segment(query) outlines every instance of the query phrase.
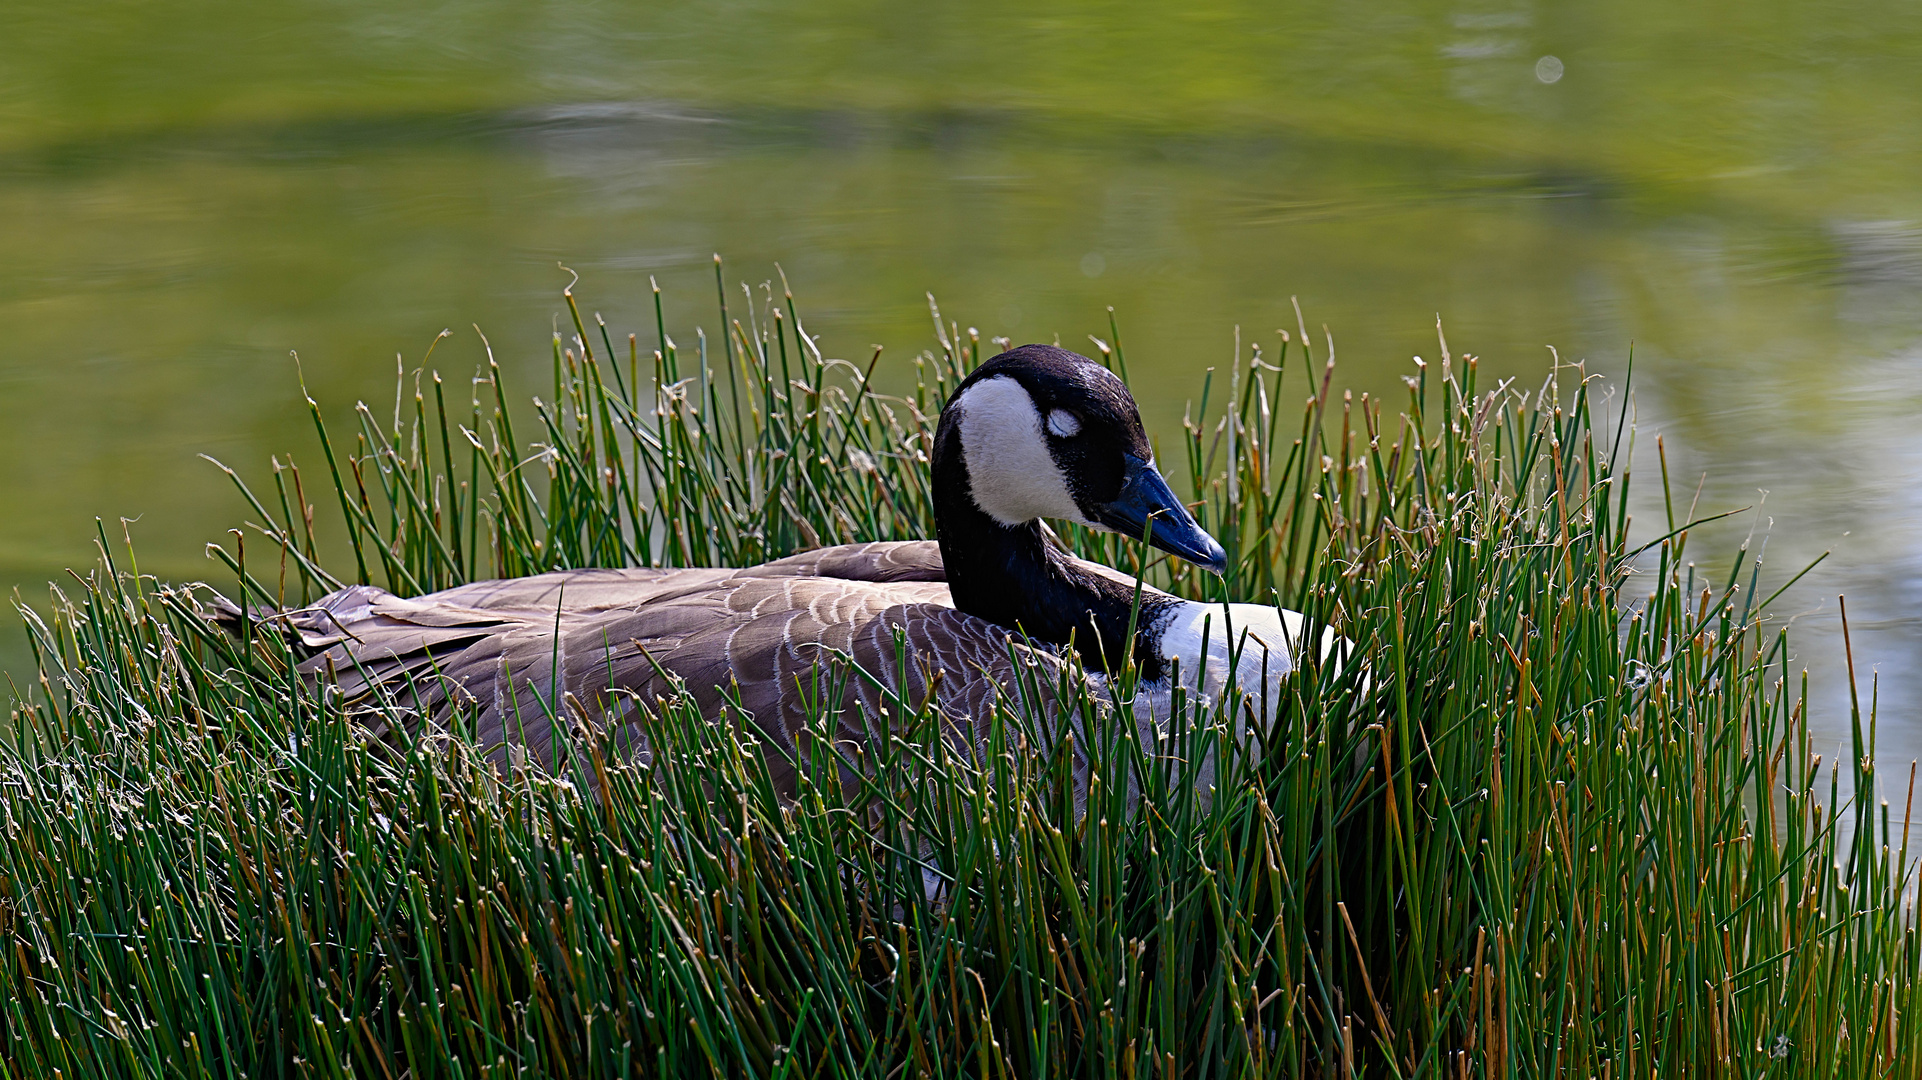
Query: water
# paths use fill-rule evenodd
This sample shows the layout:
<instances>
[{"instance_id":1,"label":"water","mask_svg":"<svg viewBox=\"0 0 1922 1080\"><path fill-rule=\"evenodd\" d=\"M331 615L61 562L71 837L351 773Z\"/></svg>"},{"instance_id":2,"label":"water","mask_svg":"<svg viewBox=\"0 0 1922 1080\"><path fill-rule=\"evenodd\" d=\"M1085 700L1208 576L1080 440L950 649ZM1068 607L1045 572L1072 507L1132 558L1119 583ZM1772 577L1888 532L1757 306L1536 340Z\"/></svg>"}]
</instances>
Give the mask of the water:
<instances>
[{"instance_id":1,"label":"water","mask_svg":"<svg viewBox=\"0 0 1922 1080\"><path fill-rule=\"evenodd\" d=\"M613 327L651 334L650 274L667 289L670 329L686 339L711 309L711 252L752 283L785 268L830 354L864 357L873 342L901 361L930 342L924 291L986 336L1085 344L1116 308L1149 424L1169 433L1202 369L1296 321L1289 297L1333 331L1345 383L1395 399L1412 355L1435 356L1434 316L1489 375L1540 381L1554 348L1620 384L1633 343L1640 480L1651 481L1659 433L1681 498L1708 514L1759 503L1763 511L1694 538L1704 569L1721 566L1752 530L1777 583L1824 550L1835 552L1787 601L1830 737L1846 719L1835 596L1848 594L1859 673L1881 672L1885 761L1922 753L1922 626L1912 613L1922 587L1922 411L1922 9L1896 3L1676 6L1642 1L1586 11L1523 3L1199 4L1177 15L1104 6L1057 18L1014 4L556 5L460 2L409 15L363 0L296 5L129 3L0 12L0 469L0 583L38 598L65 567L91 565L94 519L134 518L142 570L177 579L215 575L200 550L243 515L204 451L259 475L271 453L310 453L291 350L316 396L336 415L390 393L397 352L414 365L445 326L434 364L461 373L480 358L477 322L529 392L539 383L566 262ZM21 670L22 637L6 631L0 666ZM1643 486L1638 521L1660 518L1652 482Z\"/></svg>"}]
</instances>

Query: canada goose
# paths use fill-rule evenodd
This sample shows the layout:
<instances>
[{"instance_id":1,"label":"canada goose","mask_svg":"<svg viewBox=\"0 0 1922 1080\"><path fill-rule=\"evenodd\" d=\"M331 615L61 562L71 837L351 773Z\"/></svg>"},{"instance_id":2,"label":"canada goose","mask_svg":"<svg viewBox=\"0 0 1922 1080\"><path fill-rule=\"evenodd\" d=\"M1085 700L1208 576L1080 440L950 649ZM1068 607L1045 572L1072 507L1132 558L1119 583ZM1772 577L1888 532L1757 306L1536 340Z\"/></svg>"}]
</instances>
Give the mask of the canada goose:
<instances>
[{"instance_id":1,"label":"canada goose","mask_svg":"<svg viewBox=\"0 0 1922 1080\"><path fill-rule=\"evenodd\" d=\"M364 584L343 589L286 618L311 653L299 667L308 678L334 681L350 703L380 696L401 701L435 726L448 725L454 711L503 764L520 745L538 759L549 750L551 716L565 715L567 694L619 744L646 750L640 710L682 683L711 717L735 699L765 734L791 743L830 657L847 656L902 701L933 699L943 715L968 732L1018 682L1047 694L1066 670L1071 647L1091 679L1104 680L1133 657L1144 680L1137 711L1164 710L1175 680L1205 694L1218 693L1233 675L1251 694L1276 693L1304 629L1301 615L1259 605L1198 603L1144 587L1137 614L1134 579L1068 554L1040 520L1052 517L1123 534L1220 573L1229 557L1192 517L1158 473L1134 401L1122 381L1099 364L1059 347L1027 344L986 361L957 387L940 417L930 459L938 540L832 546L742 569L587 569L471 584L408 600ZM840 732L863 741L883 695L865 678L846 678ZM795 773L784 755L769 755L775 782L791 792ZM1338 638L1323 633L1324 656Z\"/></svg>"}]
</instances>

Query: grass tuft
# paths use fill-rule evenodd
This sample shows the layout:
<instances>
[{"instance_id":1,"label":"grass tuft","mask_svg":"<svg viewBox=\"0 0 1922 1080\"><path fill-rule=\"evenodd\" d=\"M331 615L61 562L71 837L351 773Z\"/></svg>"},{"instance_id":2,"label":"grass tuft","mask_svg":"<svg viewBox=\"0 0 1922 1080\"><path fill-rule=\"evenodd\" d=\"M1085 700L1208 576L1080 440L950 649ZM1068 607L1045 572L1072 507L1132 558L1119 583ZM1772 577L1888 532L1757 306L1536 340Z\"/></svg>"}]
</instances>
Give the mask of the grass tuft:
<instances>
[{"instance_id":1,"label":"grass tuft","mask_svg":"<svg viewBox=\"0 0 1922 1080\"><path fill-rule=\"evenodd\" d=\"M1064 538L1082 552L1189 596L1286 603L1340 628L1367 662L1292 679L1272 729L1236 745L1232 710L1198 708L1163 744L1147 745L1085 692L1067 694L1068 725L1011 695L982 756L956 755L913 702L857 773L822 766L791 805L778 798L749 724L712 724L682 700L654 717L650 767L582 731L561 770L495 772L459 739L421 739L393 753L367 744L332 698L301 684L278 634L227 637L207 624L195 589L160 586L103 537L101 565L26 619L41 668L0 753L0 1077L141 1075L574 1076L1898 1076L1918 1055L1918 945L1906 899L1908 814L1842 796L1875 790L1874 717L1857 714L1852 758L1825 764L1809 747L1806 686L1740 558L1722 583L1698 583L1683 556L1696 523L1668 520L1652 544L1629 541L1625 430L1577 369L1559 369L1536 391L1479 388L1473 356L1418 369L1400 406L1341 393L1302 333L1205 381L1178 440L1200 519L1238 557L1220 580L1075 527ZM312 409L323 478L277 461L266 488L236 480L252 519L213 551L248 602L286 607L356 579L415 594L478 578L596 565L747 565L820 544L933 535L925 455L940 404L983 355L978 336L931 307L938 343L882 394L876 364L825 358L783 285L732 290L716 262L721 321L677 345L663 322L618 342L566 294L573 336L554 339L551 388L533 401L531 433L491 357L464 403L429 369L405 384L391 421L362 406L354 431L332 431ZM1080 813L1065 744L1076 738L1096 774ZM346 542L323 551L315 516L338 513ZM1214 794L1198 792L1192 770L1215 756ZM1113 328L1101 358L1126 370ZM1308 395L1299 422L1275 404Z\"/></svg>"}]
</instances>

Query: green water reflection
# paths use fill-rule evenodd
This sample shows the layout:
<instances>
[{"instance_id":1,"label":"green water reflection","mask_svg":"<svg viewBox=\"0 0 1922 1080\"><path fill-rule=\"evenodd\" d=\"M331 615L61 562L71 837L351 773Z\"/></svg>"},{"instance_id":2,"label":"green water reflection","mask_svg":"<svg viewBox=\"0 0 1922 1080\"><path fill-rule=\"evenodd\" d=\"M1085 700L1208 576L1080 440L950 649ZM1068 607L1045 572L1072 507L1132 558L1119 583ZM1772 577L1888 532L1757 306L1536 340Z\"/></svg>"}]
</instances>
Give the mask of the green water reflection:
<instances>
[{"instance_id":1,"label":"green water reflection","mask_svg":"<svg viewBox=\"0 0 1922 1080\"><path fill-rule=\"evenodd\" d=\"M460 372L479 357L476 322L534 389L566 264L585 275L580 295L619 329L650 327L649 275L668 288L670 328L685 338L710 311L709 253L756 282L785 267L830 354L861 355L876 341L904 359L929 341L924 290L986 335L1083 343L1117 308L1149 421L1170 431L1201 369L1295 321L1289 297L1332 330L1349 384L1393 396L1413 354L1434 355L1434 317L1493 374L1539 380L1551 346L1619 379L1633 341L1644 449L1663 434L1674 475L1712 511L1766 500L1773 576L1830 547L1838 554L1802 591L1804 658L1833 665L1835 592L1850 593L1861 665L1886 671L1885 698L1906 711L1922 692L1918 475L1922 472L1922 10L1907 4L1197 4L1174 16L1153 5L671 5L447 3L409 13L363 0L278 4L121 2L0 12L0 553L0 582L39 595L64 566L91 563L92 518L136 517L143 569L176 578L211 574L199 550L241 516L224 482L196 453L259 469L271 453L307 448L290 349L317 397L339 412L388 391L398 352L414 363L444 326L436 364ZM0 666L20 669L20 635L7 630ZM1846 695L1833 679L1818 688L1829 717ZM1704 558L1725 557L1747 531L1741 525Z\"/></svg>"}]
</instances>

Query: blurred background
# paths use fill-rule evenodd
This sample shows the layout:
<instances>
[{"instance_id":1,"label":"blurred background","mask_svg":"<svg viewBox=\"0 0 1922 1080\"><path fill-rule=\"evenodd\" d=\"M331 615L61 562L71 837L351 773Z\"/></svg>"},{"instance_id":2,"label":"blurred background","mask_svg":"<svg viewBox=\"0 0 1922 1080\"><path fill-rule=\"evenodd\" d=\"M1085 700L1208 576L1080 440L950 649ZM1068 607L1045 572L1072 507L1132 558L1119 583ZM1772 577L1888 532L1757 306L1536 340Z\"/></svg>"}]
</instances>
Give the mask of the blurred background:
<instances>
[{"instance_id":1,"label":"blurred background","mask_svg":"<svg viewBox=\"0 0 1922 1080\"><path fill-rule=\"evenodd\" d=\"M457 384L481 357L477 322L529 394L544 380L565 263L580 273L583 308L652 340L651 274L666 291L669 331L684 340L713 319L712 252L752 284L784 268L827 355L906 359L932 342L925 291L965 328L1085 347L1115 308L1150 428L1170 438L1204 368L1231 360L1236 332L1272 351L1298 297L1311 328L1333 331L1343 384L1400 401L1416 353L1435 360L1438 312L1454 352L1481 355L1483 375L1540 384L1556 350L1621 389L1633 349L1639 516L1645 538L1662 531L1652 448L1661 435L1679 500L1705 514L1761 507L1691 538L1705 572L1752 538L1769 584L1834 551L1784 602L1828 738L1841 738L1849 707L1835 598L1847 594L1862 692L1879 672L1885 761L1922 753L1922 533L1922 6L1901 2L1547 4L1517 0L1143 4L614 2L120 1L0 9L0 579L34 601L70 566L92 566L94 519L133 518L141 570L174 580L217 576L201 549L243 518L241 504L202 451L262 478L270 454L313 456L290 350L331 416L391 400L397 354L411 369L444 327L433 362ZM0 629L0 669L28 664L17 619Z\"/></svg>"}]
</instances>

